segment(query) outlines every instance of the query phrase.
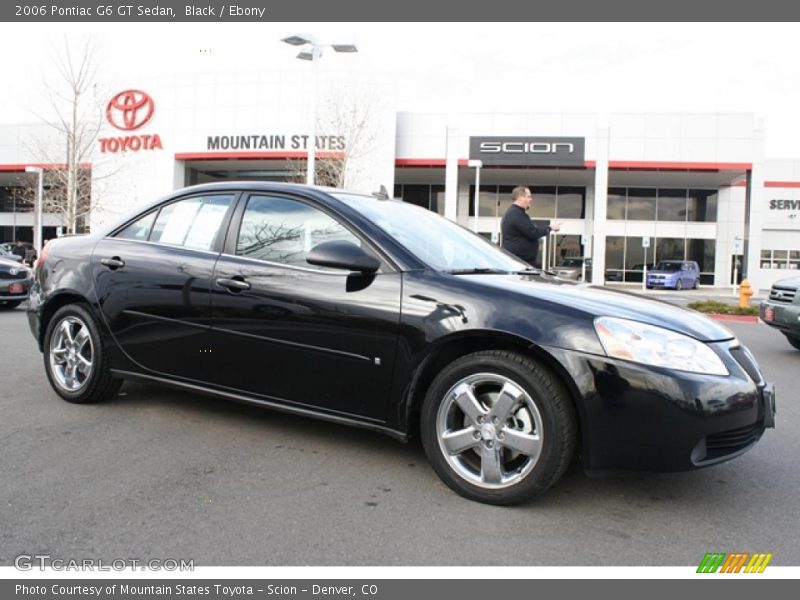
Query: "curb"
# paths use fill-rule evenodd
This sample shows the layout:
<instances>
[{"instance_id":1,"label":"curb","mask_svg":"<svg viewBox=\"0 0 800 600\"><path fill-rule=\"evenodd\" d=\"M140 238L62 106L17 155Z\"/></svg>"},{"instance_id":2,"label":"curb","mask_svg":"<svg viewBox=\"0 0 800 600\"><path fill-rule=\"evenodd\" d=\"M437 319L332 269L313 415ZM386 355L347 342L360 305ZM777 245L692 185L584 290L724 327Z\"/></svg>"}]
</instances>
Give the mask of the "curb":
<instances>
[{"instance_id":1,"label":"curb","mask_svg":"<svg viewBox=\"0 0 800 600\"><path fill-rule=\"evenodd\" d=\"M731 315L723 314L707 313L706 316L713 319L721 321L729 321L736 322L757 324L759 320L757 316L743 315Z\"/></svg>"}]
</instances>

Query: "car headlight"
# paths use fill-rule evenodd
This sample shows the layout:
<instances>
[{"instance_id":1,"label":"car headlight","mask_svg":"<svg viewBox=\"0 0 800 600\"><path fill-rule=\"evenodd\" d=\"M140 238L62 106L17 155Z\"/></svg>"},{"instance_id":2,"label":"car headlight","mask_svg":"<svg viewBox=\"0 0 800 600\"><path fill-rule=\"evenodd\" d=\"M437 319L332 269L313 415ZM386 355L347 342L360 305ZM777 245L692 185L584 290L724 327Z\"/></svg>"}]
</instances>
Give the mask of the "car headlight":
<instances>
[{"instance_id":1,"label":"car headlight","mask_svg":"<svg viewBox=\"0 0 800 600\"><path fill-rule=\"evenodd\" d=\"M595 328L606 354L611 357L664 368L698 373L728 376L729 372L718 355L706 344L685 335L663 328L625 319L605 317L595 319Z\"/></svg>"}]
</instances>

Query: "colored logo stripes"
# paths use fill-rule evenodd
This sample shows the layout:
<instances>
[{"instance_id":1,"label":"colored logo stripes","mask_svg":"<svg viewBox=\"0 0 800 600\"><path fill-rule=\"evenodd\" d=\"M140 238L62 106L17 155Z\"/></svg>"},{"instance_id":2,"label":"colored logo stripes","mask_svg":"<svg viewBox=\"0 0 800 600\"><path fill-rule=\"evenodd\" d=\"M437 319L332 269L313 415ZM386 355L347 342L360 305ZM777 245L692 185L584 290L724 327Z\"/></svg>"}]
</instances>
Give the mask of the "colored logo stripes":
<instances>
[{"instance_id":1,"label":"colored logo stripes","mask_svg":"<svg viewBox=\"0 0 800 600\"><path fill-rule=\"evenodd\" d=\"M773 556L773 553L732 553L728 554L724 553L706 553L696 572L699 573L736 573L742 572L747 573L763 573Z\"/></svg>"}]
</instances>

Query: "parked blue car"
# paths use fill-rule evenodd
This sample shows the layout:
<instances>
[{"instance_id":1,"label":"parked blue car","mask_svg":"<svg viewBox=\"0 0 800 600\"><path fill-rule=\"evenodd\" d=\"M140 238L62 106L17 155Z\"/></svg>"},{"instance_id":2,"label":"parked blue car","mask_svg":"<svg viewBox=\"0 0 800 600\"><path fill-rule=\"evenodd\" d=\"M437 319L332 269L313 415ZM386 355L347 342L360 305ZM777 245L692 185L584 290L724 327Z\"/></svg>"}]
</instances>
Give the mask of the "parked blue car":
<instances>
[{"instance_id":1,"label":"parked blue car","mask_svg":"<svg viewBox=\"0 0 800 600\"><path fill-rule=\"evenodd\" d=\"M661 261L651 270L647 274L647 288L651 289L656 287L673 288L677 290L686 289L695 289L699 287L700 273L698 264L694 261L672 260Z\"/></svg>"}]
</instances>

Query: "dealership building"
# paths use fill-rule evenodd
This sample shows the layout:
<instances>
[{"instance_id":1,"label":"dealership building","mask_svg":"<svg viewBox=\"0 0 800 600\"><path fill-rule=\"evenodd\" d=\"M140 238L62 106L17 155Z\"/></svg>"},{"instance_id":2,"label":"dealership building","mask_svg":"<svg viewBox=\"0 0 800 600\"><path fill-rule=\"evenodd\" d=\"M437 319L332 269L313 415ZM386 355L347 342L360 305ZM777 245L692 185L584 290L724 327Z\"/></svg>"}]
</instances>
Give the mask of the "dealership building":
<instances>
[{"instance_id":1,"label":"dealership building","mask_svg":"<svg viewBox=\"0 0 800 600\"><path fill-rule=\"evenodd\" d=\"M735 272L744 272L757 290L800 270L800 160L767 160L764 155L764 127L756 115L723 113L625 114L398 112L388 91L373 81L351 82L340 91L333 76L321 82L315 101L308 78L297 72L267 72L250 74L184 75L167 78L119 82L98 111L102 126L96 136L92 160L81 166L91 170L91 210L85 224L94 229L160 196L189 184L230 180L302 181L312 120L315 124L318 161L341 161L347 187L368 193L384 187L397 198L436 212L497 241L501 216L509 205L512 187L526 184L533 192L532 219L560 223L560 230L542 241L541 259L552 267L571 257L591 257L591 282L599 284L609 281L641 282L641 267L667 258L697 261L703 286L731 287ZM32 239L33 214L29 205L17 206L15 189L32 183L37 174L25 172L27 167L59 168L58 160L43 160L43 146L57 151L64 143L45 126L20 124L0 128L0 241ZM45 214L43 238L53 237L64 223L59 214Z\"/></svg>"}]
</instances>

